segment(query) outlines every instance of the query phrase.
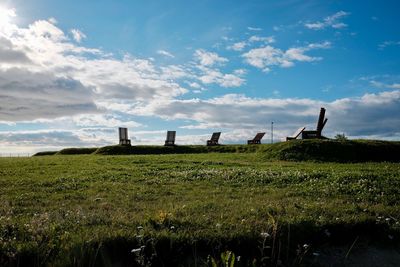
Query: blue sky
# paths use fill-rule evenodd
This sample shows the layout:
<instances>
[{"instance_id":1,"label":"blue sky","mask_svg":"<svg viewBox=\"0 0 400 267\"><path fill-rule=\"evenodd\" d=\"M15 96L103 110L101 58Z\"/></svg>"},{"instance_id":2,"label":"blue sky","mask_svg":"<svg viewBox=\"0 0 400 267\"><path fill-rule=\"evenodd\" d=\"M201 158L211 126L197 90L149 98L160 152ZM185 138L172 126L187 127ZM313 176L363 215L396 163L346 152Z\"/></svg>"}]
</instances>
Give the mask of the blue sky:
<instances>
[{"instance_id":1,"label":"blue sky","mask_svg":"<svg viewBox=\"0 0 400 267\"><path fill-rule=\"evenodd\" d=\"M134 144L162 144L167 130L177 130L178 143L204 143L212 131L223 130L222 141L226 143L241 143L259 131L268 131L270 122L275 121L275 141L289 135L300 126L314 128L320 106L326 106L329 120L325 132L328 137L342 132L353 138L366 138L400 140L400 120L397 115L400 110L400 35L398 10L400 5L397 1L120 1L99 1L1 0L0 8L0 153L29 152L73 146L100 146L116 143L117 126L128 126Z\"/></svg>"}]
</instances>

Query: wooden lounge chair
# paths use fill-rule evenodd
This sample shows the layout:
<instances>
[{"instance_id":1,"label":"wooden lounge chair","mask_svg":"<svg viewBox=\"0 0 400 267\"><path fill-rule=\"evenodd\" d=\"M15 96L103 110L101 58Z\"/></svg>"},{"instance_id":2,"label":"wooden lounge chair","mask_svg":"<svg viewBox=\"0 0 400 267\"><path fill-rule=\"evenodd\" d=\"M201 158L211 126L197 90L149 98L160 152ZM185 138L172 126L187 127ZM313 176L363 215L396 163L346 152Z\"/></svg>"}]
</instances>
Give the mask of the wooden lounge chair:
<instances>
[{"instance_id":1,"label":"wooden lounge chair","mask_svg":"<svg viewBox=\"0 0 400 267\"><path fill-rule=\"evenodd\" d=\"M121 145L125 145L129 146L131 145L131 141L132 140L128 139L128 129L126 128L121 128L120 126L119 131L119 144Z\"/></svg>"},{"instance_id":2,"label":"wooden lounge chair","mask_svg":"<svg viewBox=\"0 0 400 267\"><path fill-rule=\"evenodd\" d=\"M209 140L207 140L207 146L219 145L218 143L221 133L222 132L214 132L212 135L211 139Z\"/></svg>"},{"instance_id":3,"label":"wooden lounge chair","mask_svg":"<svg viewBox=\"0 0 400 267\"><path fill-rule=\"evenodd\" d=\"M249 140L248 139L247 144L261 144L261 140L265 134L265 132L261 132L263 133L257 133L255 137L251 140Z\"/></svg>"},{"instance_id":4,"label":"wooden lounge chair","mask_svg":"<svg viewBox=\"0 0 400 267\"><path fill-rule=\"evenodd\" d=\"M317 124L317 129L315 130L306 131L302 131L302 139L326 139L326 137L322 136L322 131L328 119L326 118L325 117L325 108L321 107L319 117Z\"/></svg>"},{"instance_id":5,"label":"wooden lounge chair","mask_svg":"<svg viewBox=\"0 0 400 267\"><path fill-rule=\"evenodd\" d=\"M301 127L292 135L294 136L286 137L286 141L297 139L302 133L306 128L307 127Z\"/></svg>"},{"instance_id":6,"label":"wooden lounge chair","mask_svg":"<svg viewBox=\"0 0 400 267\"><path fill-rule=\"evenodd\" d=\"M174 146L175 144L176 131L167 131L167 137L165 141L165 146Z\"/></svg>"}]
</instances>

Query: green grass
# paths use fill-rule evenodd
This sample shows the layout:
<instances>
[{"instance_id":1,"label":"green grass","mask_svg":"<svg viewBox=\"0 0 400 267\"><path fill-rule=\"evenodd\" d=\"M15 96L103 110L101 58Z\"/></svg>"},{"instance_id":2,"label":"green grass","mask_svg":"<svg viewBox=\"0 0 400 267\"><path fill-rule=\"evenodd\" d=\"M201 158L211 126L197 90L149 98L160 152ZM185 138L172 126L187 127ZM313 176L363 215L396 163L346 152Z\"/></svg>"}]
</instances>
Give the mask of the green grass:
<instances>
[{"instance_id":1,"label":"green grass","mask_svg":"<svg viewBox=\"0 0 400 267\"><path fill-rule=\"evenodd\" d=\"M387 236L400 237L399 215L400 211L400 163L325 163L268 161L259 153L207 153L200 154L143 155L112 156L86 155L0 159L0 265L15 264L44 265L73 265L77 266L117 264L151 263L156 266L162 263L170 266L204 264L207 255L219 255L220 251L231 250L242 257L242 265L248 263L254 258L269 263L285 257L295 258L297 246L306 243L315 246L327 243L351 243L358 234L383 242L392 242ZM142 246L142 250L136 253L129 252Z\"/></svg>"}]
</instances>

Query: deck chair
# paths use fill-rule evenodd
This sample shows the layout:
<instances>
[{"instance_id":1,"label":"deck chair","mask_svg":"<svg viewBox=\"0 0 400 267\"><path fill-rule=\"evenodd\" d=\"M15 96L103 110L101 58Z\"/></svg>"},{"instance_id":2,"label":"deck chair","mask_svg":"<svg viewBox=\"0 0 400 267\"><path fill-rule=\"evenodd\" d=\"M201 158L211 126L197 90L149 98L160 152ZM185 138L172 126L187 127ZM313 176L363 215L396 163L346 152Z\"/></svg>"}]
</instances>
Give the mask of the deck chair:
<instances>
[{"instance_id":1,"label":"deck chair","mask_svg":"<svg viewBox=\"0 0 400 267\"><path fill-rule=\"evenodd\" d=\"M328 119L326 118L325 117L325 108L321 107L319 116L317 124L317 129L315 130L307 131L303 131L302 134L302 139L326 139L326 137L322 136L322 131Z\"/></svg>"},{"instance_id":2,"label":"deck chair","mask_svg":"<svg viewBox=\"0 0 400 267\"><path fill-rule=\"evenodd\" d=\"M261 144L261 140L265 134L265 132L261 132L263 133L257 133L255 137L251 140L249 140L248 139L247 144Z\"/></svg>"},{"instance_id":3,"label":"deck chair","mask_svg":"<svg viewBox=\"0 0 400 267\"><path fill-rule=\"evenodd\" d=\"M212 135L211 139L209 140L207 140L207 146L219 145L218 143L221 133L222 132L214 132Z\"/></svg>"},{"instance_id":4,"label":"deck chair","mask_svg":"<svg viewBox=\"0 0 400 267\"><path fill-rule=\"evenodd\" d=\"M293 136L286 137L286 141L297 139L302 133L306 128L307 127L300 127L293 135Z\"/></svg>"},{"instance_id":5,"label":"deck chair","mask_svg":"<svg viewBox=\"0 0 400 267\"><path fill-rule=\"evenodd\" d=\"M131 145L131 141L132 140L128 139L128 129L126 128L121 128L120 126L119 131L119 145L125 145L129 146Z\"/></svg>"},{"instance_id":6,"label":"deck chair","mask_svg":"<svg viewBox=\"0 0 400 267\"><path fill-rule=\"evenodd\" d=\"M167 131L167 137L165 141L165 146L174 146L175 144L176 131Z\"/></svg>"}]
</instances>

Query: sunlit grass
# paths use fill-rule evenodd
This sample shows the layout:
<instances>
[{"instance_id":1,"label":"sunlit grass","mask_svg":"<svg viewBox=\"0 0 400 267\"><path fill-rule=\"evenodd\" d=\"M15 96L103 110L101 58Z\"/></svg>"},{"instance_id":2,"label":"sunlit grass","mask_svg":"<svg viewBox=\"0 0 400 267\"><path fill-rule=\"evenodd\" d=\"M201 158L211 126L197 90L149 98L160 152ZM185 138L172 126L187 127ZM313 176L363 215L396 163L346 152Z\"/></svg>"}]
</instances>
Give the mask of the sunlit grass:
<instances>
[{"instance_id":1,"label":"sunlit grass","mask_svg":"<svg viewBox=\"0 0 400 267\"><path fill-rule=\"evenodd\" d=\"M51 261L64 259L72 253L78 258L96 248L102 242L118 242L121 238L129 251L150 240L176 240L172 242L191 244L197 240L206 240L223 244L229 240L259 240L262 234L271 232L271 217L279 226L291 225L293 229L303 229L304 233L337 225L352 226L366 224L380 225L395 233L399 232L400 190L400 163L368 163L350 164L326 163L266 162L258 153L210 153L204 154L111 156L87 155L0 159L0 256L4 258L14 258L20 255L34 255L39 260Z\"/></svg>"}]
</instances>

